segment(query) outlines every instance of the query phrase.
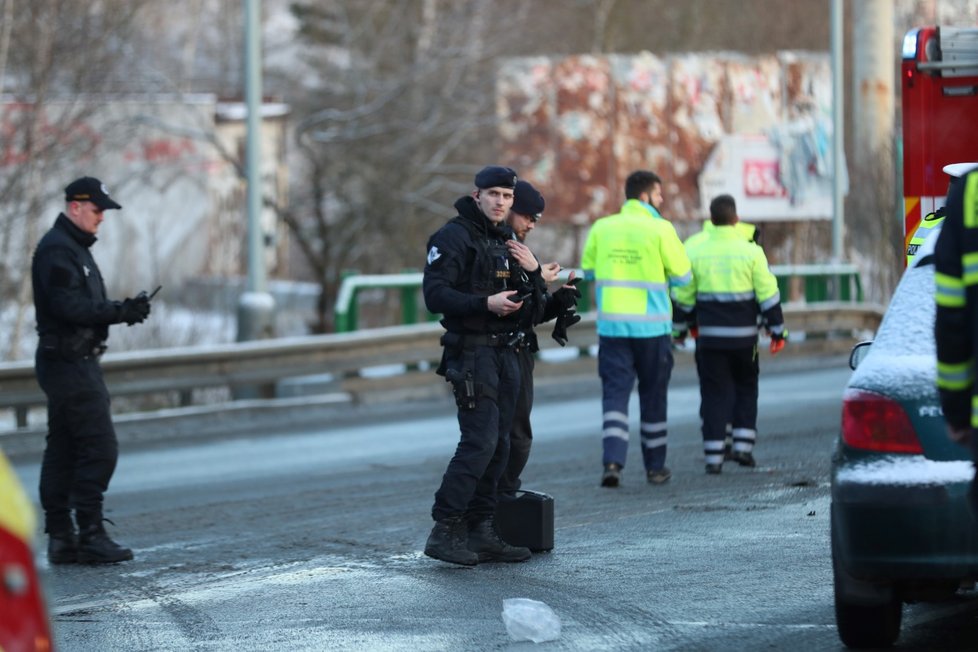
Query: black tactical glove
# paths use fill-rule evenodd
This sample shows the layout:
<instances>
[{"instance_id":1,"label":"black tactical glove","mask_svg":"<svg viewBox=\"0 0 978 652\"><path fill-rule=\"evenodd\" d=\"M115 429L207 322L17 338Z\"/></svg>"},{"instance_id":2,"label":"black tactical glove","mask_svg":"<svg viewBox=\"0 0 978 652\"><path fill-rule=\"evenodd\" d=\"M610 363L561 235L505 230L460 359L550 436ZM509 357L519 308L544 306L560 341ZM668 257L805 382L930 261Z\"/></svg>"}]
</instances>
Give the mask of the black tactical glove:
<instances>
[{"instance_id":1,"label":"black tactical glove","mask_svg":"<svg viewBox=\"0 0 978 652\"><path fill-rule=\"evenodd\" d=\"M578 299L582 298L581 292L577 287L569 286L563 286L552 293L551 299L557 303L560 307L561 312L572 310L576 307Z\"/></svg>"},{"instance_id":2,"label":"black tactical glove","mask_svg":"<svg viewBox=\"0 0 978 652\"><path fill-rule=\"evenodd\" d=\"M572 309L561 313L557 316L552 334L553 339L561 346L565 346L568 340L567 329L581 320L581 317Z\"/></svg>"},{"instance_id":3,"label":"black tactical glove","mask_svg":"<svg viewBox=\"0 0 978 652\"><path fill-rule=\"evenodd\" d=\"M143 322L149 315L151 310L150 301L146 293L142 293L134 298L126 298L120 305L120 312L119 317L120 321L130 325Z\"/></svg>"},{"instance_id":4,"label":"black tactical glove","mask_svg":"<svg viewBox=\"0 0 978 652\"><path fill-rule=\"evenodd\" d=\"M577 307L577 300L581 298L581 291L575 286L582 281L578 278L573 279L550 295L550 298L558 304L561 312L572 310Z\"/></svg>"}]
</instances>

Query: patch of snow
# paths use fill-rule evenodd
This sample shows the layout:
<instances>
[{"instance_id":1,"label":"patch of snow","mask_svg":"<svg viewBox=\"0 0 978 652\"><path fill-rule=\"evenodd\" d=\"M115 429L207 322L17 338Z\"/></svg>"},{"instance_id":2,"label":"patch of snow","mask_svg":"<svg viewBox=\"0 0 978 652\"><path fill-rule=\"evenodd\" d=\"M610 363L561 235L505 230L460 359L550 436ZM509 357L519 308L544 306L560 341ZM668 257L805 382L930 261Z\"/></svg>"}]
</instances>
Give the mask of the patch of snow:
<instances>
[{"instance_id":1,"label":"patch of snow","mask_svg":"<svg viewBox=\"0 0 978 652\"><path fill-rule=\"evenodd\" d=\"M848 482L862 484L889 485L941 485L970 482L974 475L974 464L970 461L933 461L919 455L892 457L875 461L855 464L840 471L836 480L841 483Z\"/></svg>"},{"instance_id":2,"label":"patch of snow","mask_svg":"<svg viewBox=\"0 0 978 652\"><path fill-rule=\"evenodd\" d=\"M576 359L580 357L580 350L573 347L541 349L538 354L539 358L543 361L550 362L562 362Z\"/></svg>"},{"instance_id":3,"label":"patch of snow","mask_svg":"<svg viewBox=\"0 0 978 652\"><path fill-rule=\"evenodd\" d=\"M391 364L387 365L378 365L369 367L365 367L360 370L359 375L364 378L381 378L401 375L406 372L406 366L403 364Z\"/></svg>"},{"instance_id":4,"label":"patch of snow","mask_svg":"<svg viewBox=\"0 0 978 652\"><path fill-rule=\"evenodd\" d=\"M934 337L935 304L934 299L934 269L932 263L909 269L904 275L894 294L868 354L854 372L850 380L849 386L885 392L893 396L916 398L936 396L936 347Z\"/></svg>"}]
</instances>

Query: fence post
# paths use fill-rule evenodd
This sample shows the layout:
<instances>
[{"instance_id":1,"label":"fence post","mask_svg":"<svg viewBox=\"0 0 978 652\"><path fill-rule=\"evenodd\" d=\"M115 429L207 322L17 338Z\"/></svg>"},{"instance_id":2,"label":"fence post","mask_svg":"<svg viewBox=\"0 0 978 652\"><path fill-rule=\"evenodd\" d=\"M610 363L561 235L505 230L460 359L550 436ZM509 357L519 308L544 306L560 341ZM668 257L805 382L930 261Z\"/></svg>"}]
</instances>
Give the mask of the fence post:
<instances>
[{"instance_id":1,"label":"fence post","mask_svg":"<svg viewBox=\"0 0 978 652\"><path fill-rule=\"evenodd\" d=\"M349 301L342 312L338 311L335 316L335 331L339 333L353 331L357 329L357 322L358 304L356 287L354 288ZM343 284L342 281L359 273L356 270L348 269L341 271L340 275L341 281L340 286L341 292Z\"/></svg>"},{"instance_id":2,"label":"fence post","mask_svg":"<svg viewBox=\"0 0 978 652\"><path fill-rule=\"evenodd\" d=\"M402 319L402 324L413 324L417 323L418 317L418 310L417 297L418 287L414 286L402 286L400 290L401 297ZM408 268L403 270L405 274L415 272L418 270Z\"/></svg>"},{"instance_id":3,"label":"fence post","mask_svg":"<svg viewBox=\"0 0 978 652\"><path fill-rule=\"evenodd\" d=\"M790 277L779 275L776 277L781 303L783 304L791 301L790 284Z\"/></svg>"},{"instance_id":4,"label":"fence post","mask_svg":"<svg viewBox=\"0 0 978 652\"><path fill-rule=\"evenodd\" d=\"M587 312L591 310L592 300L592 288L596 285L591 281L582 279L582 280L578 286L581 292L581 296L577 303L577 312Z\"/></svg>"}]
</instances>

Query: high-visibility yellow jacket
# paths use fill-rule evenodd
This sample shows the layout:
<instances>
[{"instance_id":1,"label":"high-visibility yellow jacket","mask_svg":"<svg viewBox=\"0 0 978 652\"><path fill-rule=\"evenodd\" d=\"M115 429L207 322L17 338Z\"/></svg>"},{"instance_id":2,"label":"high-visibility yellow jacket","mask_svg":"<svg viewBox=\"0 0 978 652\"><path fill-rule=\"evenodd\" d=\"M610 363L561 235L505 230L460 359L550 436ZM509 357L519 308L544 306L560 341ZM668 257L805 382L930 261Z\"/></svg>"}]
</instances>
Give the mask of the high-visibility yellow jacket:
<instances>
[{"instance_id":1,"label":"high-visibility yellow jacket","mask_svg":"<svg viewBox=\"0 0 978 652\"><path fill-rule=\"evenodd\" d=\"M30 544L33 539L35 524L35 515L30 501L19 482L13 469L2 450L0 450L0 530L8 531L18 538Z\"/></svg>"},{"instance_id":2,"label":"high-visibility yellow jacket","mask_svg":"<svg viewBox=\"0 0 978 652\"><path fill-rule=\"evenodd\" d=\"M730 349L753 346L757 340L759 315L764 326L772 335L783 336L785 331L777 280L769 269L765 254L759 246L744 239L743 234L735 225L714 227L705 237L687 248L693 275L692 282L676 290L674 294L679 315L678 321L698 328L698 347Z\"/></svg>"},{"instance_id":3,"label":"high-visibility yellow jacket","mask_svg":"<svg viewBox=\"0 0 978 652\"><path fill-rule=\"evenodd\" d=\"M662 218L652 205L632 199L626 201L619 213L598 219L591 227L584 247L581 264L586 278L595 280L597 308L597 331L599 335L613 337L654 337L671 333L672 314L670 288L681 286L690 282L690 265L682 244L672 224Z\"/></svg>"},{"instance_id":4,"label":"high-visibility yellow jacket","mask_svg":"<svg viewBox=\"0 0 978 652\"><path fill-rule=\"evenodd\" d=\"M706 239L710 233L717 227L708 219L703 225L701 231L690 236L683 242L687 250L692 246ZM738 221L734 226L746 241L751 242L756 242L757 227L749 223Z\"/></svg>"},{"instance_id":5,"label":"high-visibility yellow jacket","mask_svg":"<svg viewBox=\"0 0 978 652\"><path fill-rule=\"evenodd\" d=\"M953 426L978 428L978 397L975 386L975 356L978 350L978 252L978 168L965 176L960 182L952 184L947 200L945 219L934 250L936 315L935 334L937 356L937 384L946 421Z\"/></svg>"},{"instance_id":6,"label":"high-visibility yellow jacket","mask_svg":"<svg viewBox=\"0 0 978 652\"><path fill-rule=\"evenodd\" d=\"M916 256L917 251L934 229L943 223L945 215L945 207L941 207L937 211L927 214L921 221L908 242L906 254L906 266L910 266Z\"/></svg>"}]
</instances>

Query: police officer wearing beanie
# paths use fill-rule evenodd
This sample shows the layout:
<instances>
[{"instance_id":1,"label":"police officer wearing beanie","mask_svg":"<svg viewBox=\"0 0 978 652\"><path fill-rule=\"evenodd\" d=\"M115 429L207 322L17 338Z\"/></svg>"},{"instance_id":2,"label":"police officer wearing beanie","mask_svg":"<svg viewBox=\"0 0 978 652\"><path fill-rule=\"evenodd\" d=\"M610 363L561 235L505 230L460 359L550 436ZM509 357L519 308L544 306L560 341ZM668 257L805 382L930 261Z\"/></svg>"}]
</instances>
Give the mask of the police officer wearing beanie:
<instances>
[{"instance_id":1,"label":"police officer wearing beanie","mask_svg":"<svg viewBox=\"0 0 978 652\"><path fill-rule=\"evenodd\" d=\"M33 292L39 341L35 361L36 378L47 397L48 429L40 476L40 498L45 517L45 530L49 536L48 557L51 564L76 563L111 563L133 559L132 551L113 542L103 527L103 499L117 462L118 446L110 414L110 399L98 361L105 350L110 325L124 323L131 325L144 321L150 313L150 300L145 294L122 301L108 300L104 282L90 250L106 210L121 208L98 179L83 176L65 187L65 210L39 242L32 259Z\"/></svg>"},{"instance_id":2,"label":"police officer wearing beanie","mask_svg":"<svg viewBox=\"0 0 978 652\"><path fill-rule=\"evenodd\" d=\"M497 483L508 459L510 430L520 382L517 354L525 344L526 332L520 329L520 311L544 286L540 273L526 275L532 287L522 287L506 244L513 236L505 222L513 203L517 176L512 169L491 165L477 172L474 192L455 201L456 216L430 237L423 279L423 293L428 311L442 315L444 353L437 372L451 382L458 409L460 440L435 496L432 514L435 523L423 552L428 556L451 563L473 566L481 561L525 561L531 554L528 548L510 546L501 539L494 523Z\"/></svg>"},{"instance_id":3,"label":"police officer wearing beanie","mask_svg":"<svg viewBox=\"0 0 978 652\"><path fill-rule=\"evenodd\" d=\"M520 377L520 391L517 399L510 437L510 452L507 464L498 484L499 499L514 498L522 483L520 477L529 457L532 440L532 428L530 418L533 403L535 354L539 349L536 332L532 329L536 324L557 318L559 322L555 330L554 339L563 346L566 342L566 328L580 320L575 312L577 300L581 295L580 290L573 286L575 272L571 271L568 284L551 293L545 291L542 298L543 310L533 313L524 308L520 314L527 313L520 325L527 333L527 344L518 350ZM516 239L506 242L513 257L524 272L540 274L545 283L556 281L561 266L556 262L541 264L525 244L526 237L535 227L545 208L545 198L529 181L519 179L514 189L514 202L507 221Z\"/></svg>"}]
</instances>

